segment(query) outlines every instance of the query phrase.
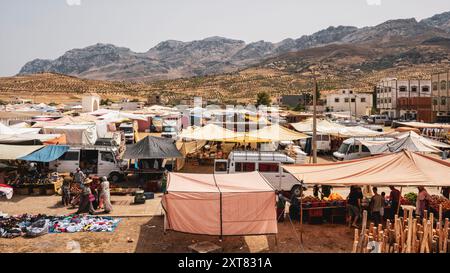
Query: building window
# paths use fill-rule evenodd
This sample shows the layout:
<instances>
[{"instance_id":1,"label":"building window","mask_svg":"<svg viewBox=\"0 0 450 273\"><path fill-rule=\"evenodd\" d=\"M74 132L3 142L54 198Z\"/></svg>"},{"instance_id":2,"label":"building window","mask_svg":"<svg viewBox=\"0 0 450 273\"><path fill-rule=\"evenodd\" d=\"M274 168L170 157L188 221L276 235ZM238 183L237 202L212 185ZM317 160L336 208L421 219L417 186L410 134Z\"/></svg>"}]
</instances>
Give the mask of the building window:
<instances>
[{"instance_id":1,"label":"building window","mask_svg":"<svg viewBox=\"0 0 450 273\"><path fill-rule=\"evenodd\" d=\"M438 89L438 82L433 82L432 86L433 90L433 91L437 91Z\"/></svg>"},{"instance_id":2,"label":"building window","mask_svg":"<svg viewBox=\"0 0 450 273\"><path fill-rule=\"evenodd\" d=\"M339 103L340 99L339 101L339 98L335 98L335 103Z\"/></svg>"},{"instance_id":3,"label":"building window","mask_svg":"<svg viewBox=\"0 0 450 273\"><path fill-rule=\"evenodd\" d=\"M343 94L346 94L346 90L343 90Z\"/></svg>"},{"instance_id":4,"label":"building window","mask_svg":"<svg viewBox=\"0 0 450 273\"><path fill-rule=\"evenodd\" d=\"M381 103L379 98L378 100L377 98L377 104L380 104Z\"/></svg>"},{"instance_id":5,"label":"building window","mask_svg":"<svg viewBox=\"0 0 450 273\"><path fill-rule=\"evenodd\" d=\"M443 90L447 89L447 81L443 80L442 82L441 80L441 90Z\"/></svg>"},{"instance_id":6,"label":"building window","mask_svg":"<svg viewBox=\"0 0 450 273\"><path fill-rule=\"evenodd\" d=\"M388 92L392 92L392 88L390 86L388 89Z\"/></svg>"},{"instance_id":7,"label":"building window","mask_svg":"<svg viewBox=\"0 0 450 273\"><path fill-rule=\"evenodd\" d=\"M411 88L411 92L417 92L418 91L418 87L416 86L412 86Z\"/></svg>"},{"instance_id":8,"label":"building window","mask_svg":"<svg viewBox=\"0 0 450 273\"><path fill-rule=\"evenodd\" d=\"M365 103L366 102L366 98L361 98L361 103Z\"/></svg>"},{"instance_id":9,"label":"building window","mask_svg":"<svg viewBox=\"0 0 450 273\"><path fill-rule=\"evenodd\" d=\"M430 90L429 86L423 86L422 88L422 92L429 92Z\"/></svg>"},{"instance_id":10,"label":"building window","mask_svg":"<svg viewBox=\"0 0 450 273\"><path fill-rule=\"evenodd\" d=\"M348 92L351 94L353 94L353 91L351 90Z\"/></svg>"},{"instance_id":11,"label":"building window","mask_svg":"<svg viewBox=\"0 0 450 273\"><path fill-rule=\"evenodd\" d=\"M435 98L433 100L433 105L436 106L438 105L438 100L439 99Z\"/></svg>"},{"instance_id":12,"label":"building window","mask_svg":"<svg viewBox=\"0 0 450 273\"><path fill-rule=\"evenodd\" d=\"M352 103L356 102L356 100L357 99L353 98L351 100Z\"/></svg>"},{"instance_id":13,"label":"building window","mask_svg":"<svg viewBox=\"0 0 450 273\"><path fill-rule=\"evenodd\" d=\"M400 86L399 89L400 92L406 92L407 91L407 87L405 86Z\"/></svg>"},{"instance_id":14,"label":"building window","mask_svg":"<svg viewBox=\"0 0 450 273\"><path fill-rule=\"evenodd\" d=\"M446 105L446 97L441 97L441 105L444 106Z\"/></svg>"},{"instance_id":15,"label":"building window","mask_svg":"<svg viewBox=\"0 0 450 273\"><path fill-rule=\"evenodd\" d=\"M391 103L392 102L391 98L388 98L388 103Z\"/></svg>"},{"instance_id":16,"label":"building window","mask_svg":"<svg viewBox=\"0 0 450 273\"><path fill-rule=\"evenodd\" d=\"M345 98L344 100L346 104L347 103L349 102L349 98Z\"/></svg>"}]
</instances>

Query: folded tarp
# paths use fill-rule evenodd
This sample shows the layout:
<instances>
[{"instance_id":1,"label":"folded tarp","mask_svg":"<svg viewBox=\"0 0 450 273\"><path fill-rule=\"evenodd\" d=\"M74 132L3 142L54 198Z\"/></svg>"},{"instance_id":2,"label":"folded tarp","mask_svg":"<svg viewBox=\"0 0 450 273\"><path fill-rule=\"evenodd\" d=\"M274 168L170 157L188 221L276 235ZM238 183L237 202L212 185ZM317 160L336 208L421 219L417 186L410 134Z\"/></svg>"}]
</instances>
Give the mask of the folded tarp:
<instances>
[{"instance_id":1,"label":"folded tarp","mask_svg":"<svg viewBox=\"0 0 450 273\"><path fill-rule=\"evenodd\" d=\"M176 147L175 141L171 139L148 136L141 140L137 143L132 145L127 145L127 147L124 156L125 159L158 159L175 158L179 158L183 157Z\"/></svg>"},{"instance_id":2,"label":"folded tarp","mask_svg":"<svg viewBox=\"0 0 450 273\"><path fill-rule=\"evenodd\" d=\"M163 197L162 203L166 217L166 228L177 231L196 234L217 235L250 235L277 234L276 203L276 198L274 190L261 174L254 172L252 173L228 174L193 174L171 173L169 175L167 192Z\"/></svg>"},{"instance_id":3,"label":"folded tarp","mask_svg":"<svg viewBox=\"0 0 450 273\"><path fill-rule=\"evenodd\" d=\"M0 160L16 160L22 157L24 157L44 147L43 145L34 145L30 146L26 145L21 146L19 145L8 145L0 144Z\"/></svg>"},{"instance_id":4,"label":"folded tarp","mask_svg":"<svg viewBox=\"0 0 450 273\"><path fill-rule=\"evenodd\" d=\"M364 185L377 186L450 186L450 162L441 160L421 154L405 151L377 156L367 158L343 162L308 165L284 165L283 168L294 176L299 180L303 180L306 184L314 184L336 186Z\"/></svg>"},{"instance_id":5,"label":"folded tarp","mask_svg":"<svg viewBox=\"0 0 450 273\"><path fill-rule=\"evenodd\" d=\"M50 162L55 160L59 158L65 153L69 150L70 146L60 145L49 145L28 155L24 157L19 158L19 160L29 161L40 162Z\"/></svg>"}]
</instances>

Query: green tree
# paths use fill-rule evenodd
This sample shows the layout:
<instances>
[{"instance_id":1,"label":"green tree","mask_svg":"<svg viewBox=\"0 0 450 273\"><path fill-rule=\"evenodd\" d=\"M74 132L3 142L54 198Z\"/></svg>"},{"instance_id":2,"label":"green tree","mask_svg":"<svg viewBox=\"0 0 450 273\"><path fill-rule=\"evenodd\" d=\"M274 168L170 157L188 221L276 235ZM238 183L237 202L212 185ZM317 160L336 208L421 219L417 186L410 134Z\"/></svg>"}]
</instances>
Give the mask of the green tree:
<instances>
[{"instance_id":1,"label":"green tree","mask_svg":"<svg viewBox=\"0 0 450 273\"><path fill-rule=\"evenodd\" d=\"M261 105L270 106L271 102L271 100L270 95L266 92L261 92L257 94L257 100L256 105L257 107Z\"/></svg>"}]
</instances>

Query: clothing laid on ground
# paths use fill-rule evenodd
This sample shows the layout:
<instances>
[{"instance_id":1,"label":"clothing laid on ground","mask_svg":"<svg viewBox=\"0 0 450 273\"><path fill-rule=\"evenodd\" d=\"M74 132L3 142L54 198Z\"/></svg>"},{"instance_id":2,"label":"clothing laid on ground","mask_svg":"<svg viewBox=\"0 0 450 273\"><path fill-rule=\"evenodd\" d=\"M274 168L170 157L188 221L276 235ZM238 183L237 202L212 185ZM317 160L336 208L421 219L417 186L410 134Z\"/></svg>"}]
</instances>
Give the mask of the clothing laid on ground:
<instances>
[{"instance_id":1,"label":"clothing laid on ground","mask_svg":"<svg viewBox=\"0 0 450 273\"><path fill-rule=\"evenodd\" d=\"M121 220L120 218L92 216L84 216L76 215L60 216L32 215L25 214L16 216L0 217L0 238L13 238L24 235L34 237L50 233L63 233L86 232L113 232Z\"/></svg>"}]
</instances>

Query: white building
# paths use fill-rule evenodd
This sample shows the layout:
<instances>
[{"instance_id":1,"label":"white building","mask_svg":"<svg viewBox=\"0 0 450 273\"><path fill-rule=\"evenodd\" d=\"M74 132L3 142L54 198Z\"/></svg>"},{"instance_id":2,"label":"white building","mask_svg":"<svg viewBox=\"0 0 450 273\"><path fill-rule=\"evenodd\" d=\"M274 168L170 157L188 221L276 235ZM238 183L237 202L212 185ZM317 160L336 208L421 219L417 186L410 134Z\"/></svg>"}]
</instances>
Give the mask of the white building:
<instances>
[{"instance_id":1,"label":"white building","mask_svg":"<svg viewBox=\"0 0 450 273\"><path fill-rule=\"evenodd\" d=\"M82 112L93 112L99 109L100 103L100 96L96 94L88 94L90 95L86 95L82 96Z\"/></svg>"},{"instance_id":2,"label":"white building","mask_svg":"<svg viewBox=\"0 0 450 273\"><path fill-rule=\"evenodd\" d=\"M398 99L402 98L425 97L431 97L431 80L399 80L396 78L385 78L378 83L376 87L376 93L377 97L376 106L380 113L381 114L385 114L392 118L400 118L403 114L398 105Z\"/></svg>"},{"instance_id":3,"label":"white building","mask_svg":"<svg viewBox=\"0 0 450 273\"><path fill-rule=\"evenodd\" d=\"M326 106L328 111L333 112L350 112L352 116L353 116L360 117L365 115L369 115L373 105L372 93L357 93L352 90L344 89L332 94L328 94L326 98Z\"/></svg>"}]
</instances>

